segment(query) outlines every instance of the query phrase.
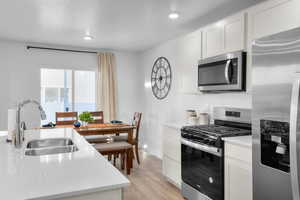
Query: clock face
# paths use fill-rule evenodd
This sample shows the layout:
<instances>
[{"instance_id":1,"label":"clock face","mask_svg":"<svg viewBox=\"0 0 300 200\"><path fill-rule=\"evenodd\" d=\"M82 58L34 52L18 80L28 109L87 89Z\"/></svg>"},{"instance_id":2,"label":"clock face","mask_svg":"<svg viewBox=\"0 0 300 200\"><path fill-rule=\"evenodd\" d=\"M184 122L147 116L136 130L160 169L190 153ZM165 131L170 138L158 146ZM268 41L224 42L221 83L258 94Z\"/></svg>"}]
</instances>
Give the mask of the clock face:
<instances>
[{"instance_id":1,"label":"clock face","mask_svg":"<svg viewBox=\"0 0 300 200\"><path fill-rule=\"evenodd\" d=\"M165 98L168 94L170 90L172 81L172 73L170 64L168 60L164 57L159 57L155 62L152 69L151 78L152 91L155 97L160 100Z\"/></svg>"}]
</instances>

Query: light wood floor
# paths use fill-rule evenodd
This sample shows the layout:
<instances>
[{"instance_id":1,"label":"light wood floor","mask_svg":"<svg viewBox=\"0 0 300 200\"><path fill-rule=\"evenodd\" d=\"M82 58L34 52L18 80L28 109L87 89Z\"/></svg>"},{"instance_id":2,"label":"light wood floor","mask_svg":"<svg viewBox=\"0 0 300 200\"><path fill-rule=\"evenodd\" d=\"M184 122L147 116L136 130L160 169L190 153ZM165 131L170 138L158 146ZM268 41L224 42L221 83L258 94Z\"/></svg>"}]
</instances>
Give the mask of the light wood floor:
<instances>
[{"instance_id":1,"label":"light wood floor","mask_svg":"<svg viewBox=\"0 0 300 200\"><path fill-rule=\"evenodd\" d=\"M138 165L134 160L134 167L131 173L131 175L127 176L131 183L129 187L125 189L124 194L124 200L184 200L180 194L180 190L165 180L162 174L162 164L161 160L144 152L140 152L141 161L141 165Z\"/></svg>"}]
</instances>

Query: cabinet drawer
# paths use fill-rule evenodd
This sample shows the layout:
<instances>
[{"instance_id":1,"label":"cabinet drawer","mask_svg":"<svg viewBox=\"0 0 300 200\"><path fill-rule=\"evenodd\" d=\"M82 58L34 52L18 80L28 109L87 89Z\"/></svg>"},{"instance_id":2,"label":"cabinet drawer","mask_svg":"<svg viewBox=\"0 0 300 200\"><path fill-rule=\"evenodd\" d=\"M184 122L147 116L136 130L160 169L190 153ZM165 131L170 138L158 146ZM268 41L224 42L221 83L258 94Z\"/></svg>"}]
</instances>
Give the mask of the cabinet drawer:
<instances>
[{"instance_id":1,"label":"cabinet drawer","mask_svg":"<svg viewBox=\"0 0 300 200\"><path fill-rule=\"evenodd\" d=\"M163 130L163 154L176 161L180 163L181 163L181 145L180 141L181 135L180 130L175 128L172 128L165 126Z\"/></svg>"},{"instance_id":2,"label":"cabinet drawer","mask_svg":"<svg viewBox=\"0 0 300 200\"><path fill-rule=\"evenodd\" d=\"M181 164L175 161L167 156L164 155L163 158L163 173L166 178L169 179L170 182L174 184L178 187L182 186L181 185Z\"/></svg>"},{"instance_id":3,"label":"cabinet drawer","mask_svg":"<svg viewBox=\"0 0 300 200\"><path fill-rule=\"evenodd\" d=\"M237 159L243 161L247 163L252 163L252 149L250 147L246 147L234 144L226 143L225 141L225 156Z\"/></svg>"}]
</instances>

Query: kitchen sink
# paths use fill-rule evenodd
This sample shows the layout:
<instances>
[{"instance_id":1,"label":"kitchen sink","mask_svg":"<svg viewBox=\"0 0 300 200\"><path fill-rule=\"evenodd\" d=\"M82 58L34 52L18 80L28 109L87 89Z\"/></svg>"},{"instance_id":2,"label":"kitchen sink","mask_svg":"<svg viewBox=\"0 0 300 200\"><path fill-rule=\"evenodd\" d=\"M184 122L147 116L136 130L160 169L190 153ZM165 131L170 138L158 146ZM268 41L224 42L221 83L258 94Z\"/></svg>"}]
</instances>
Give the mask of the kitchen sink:
<instances>
[{"instance_id":1,"label":"kitchen sink","mask_svg":"<svg viewBox=\"0 0 300 200\"><path fill-rule=\"evenodd\" d=\"M37 148L57 147L61 147L74 145L73 141L71 139L65 138L50 138L46 139L33 140L29 142L28 141L27 147L28 149Z\"/></svg>"},{"instance_id":2,"label":"kitchen sink","mask_svg":"<svg viewBox=\"0 0 300 200\"><path fill-rule=\"evenodd\" d=\"M29 142L28 141L26 152L25 150L25 155L32 156L37 156L54 154L67 153L78 151L78 149L71 139L65 138L46 138L48 139L43 139L33 140Z\"/></svg>"},{"instance_id":3,"label":"kitchen sink","mask_svg":"<svg viewBox=\"0 0 300 200\"><path fill-rule=\"evenodd\" d=\"M30 156L38 156L45 155L56 154L65 153L69 153L73 152L78 151L78 148L76 146L72 145L73 146L64 146L48 148L41 148L33 149L29 149L25 151L25 155Z\"/></svg>"}]
</instances>

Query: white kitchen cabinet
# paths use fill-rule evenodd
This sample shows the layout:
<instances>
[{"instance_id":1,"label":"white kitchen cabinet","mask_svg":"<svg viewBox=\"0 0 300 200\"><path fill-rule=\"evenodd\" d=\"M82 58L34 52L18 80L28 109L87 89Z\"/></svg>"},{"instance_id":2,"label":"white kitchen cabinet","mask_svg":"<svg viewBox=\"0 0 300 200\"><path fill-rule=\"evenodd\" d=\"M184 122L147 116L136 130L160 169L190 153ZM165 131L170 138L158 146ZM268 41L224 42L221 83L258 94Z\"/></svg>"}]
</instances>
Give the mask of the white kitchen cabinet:
<instances>
[{"instance_id":1,"label":"white kitchen cabinet","mask_svg":"<svg viewBox=\"0 0 300 200\"><path fill-rule=\"evenodd\" d=\"M234 159L229 158L225 158L225 200L252 200L252 181L251 166L247 163Z\"/></svg>"},{"instance_id":2,"label":"white kitchen cabinet","mask_svg":"<svg viewBox=\"0 0 300 200\"><path fill-rule=\"evenodd\" d=\"M239 14L231 17L227 19L225 19L224 28L224 45L225 53L230 52L232 52L240 50L244 50L246 45L246 37L245 39L246 31L245 33L246 17L244 13L243 14Z\"/></svg>"},{"instance_id":3,"label":"white kitchen cabinet","mask_svg":"<svg viewBox=\"0 0 300 200\"><path fill-rule=\"evenodd\" d=\"M204 58L211 57L218 55L223 53L224 49L224 29L223 25L219 24L214 24L204 29L203 34L203 54Z\"/></svg>"},{"instance_id":4,"label":"white kitchen cabinet","mask_svg":"<svg viewBox=\"0 0 300 200\"><path fill-rule=\"evenodd\" d=\"M203 29L203 57L206 58L215 56L226 53L245 49L246 39L246 34L245 30L246 22L246 14L243 12L229 17L222 20L218 22L208 26Z\"/></svg>"},{"instance_id":5,"label":"white kitchen cabinet","mask_svg":"<svg viewBox=\"0 0 300 200\"><path fill-rule=\"evenodd\" d=\"M163 128L163 174L167 179L169 181L175 185L175 186L180 187L181 185L181 149L180 136L181 138L180 128L176 127L172 127L166 124Z\"/></svg>"},{"instance_id":6,"label":"white kitchen cabinet","mask_svg":"<svg viewBox=\"0 0 300 200\"><path fill-rule=\"evenodd\" d=\"M291 29L295 28L300 26L300 0L269 0L251 8L248 12L249 14L249 22L250 36L252 40L262 37L282 32Z\"/></svg>"},{"instance_id":7,"label":"white kitchen cabinet","mask_svg":"<svg viewBox=\"0 0 300 200\"><path fill-rule=\"evenodd\" d=\"M197 83L198 75L198 62L202 57L202 30L198 30L196 31L191 33L185 36L180 39L180 43L179 54L177 62L180 67L180 72L181 84L181 92L184 93L197 93L198 91Z\"/></svg>"},{"instance_id":8,"label":"white kitchen cabinet","mask_svg":"<svg viewBox=\"0 0 300 200\"><path fill-rule=\"evenodd\" d=\"M163 158L163 173L164 175L170 183L174 184L176 187L180 188L181 186L181 163L178 162L172 159L167 156L164 155Z\"/></svg>"},{"instance_id":9,"label":"white kitchen cabinet","mask_svg":"<svg viewBox=\"0 0 300 200\"><path fill-rule=\"evenodd\" d=\"M225 142L225 162L224 166L225 174L225 200L252 200L252 151L251 147L247 147L236 144L232 144Z\"/></svg>"}]
</instances>

